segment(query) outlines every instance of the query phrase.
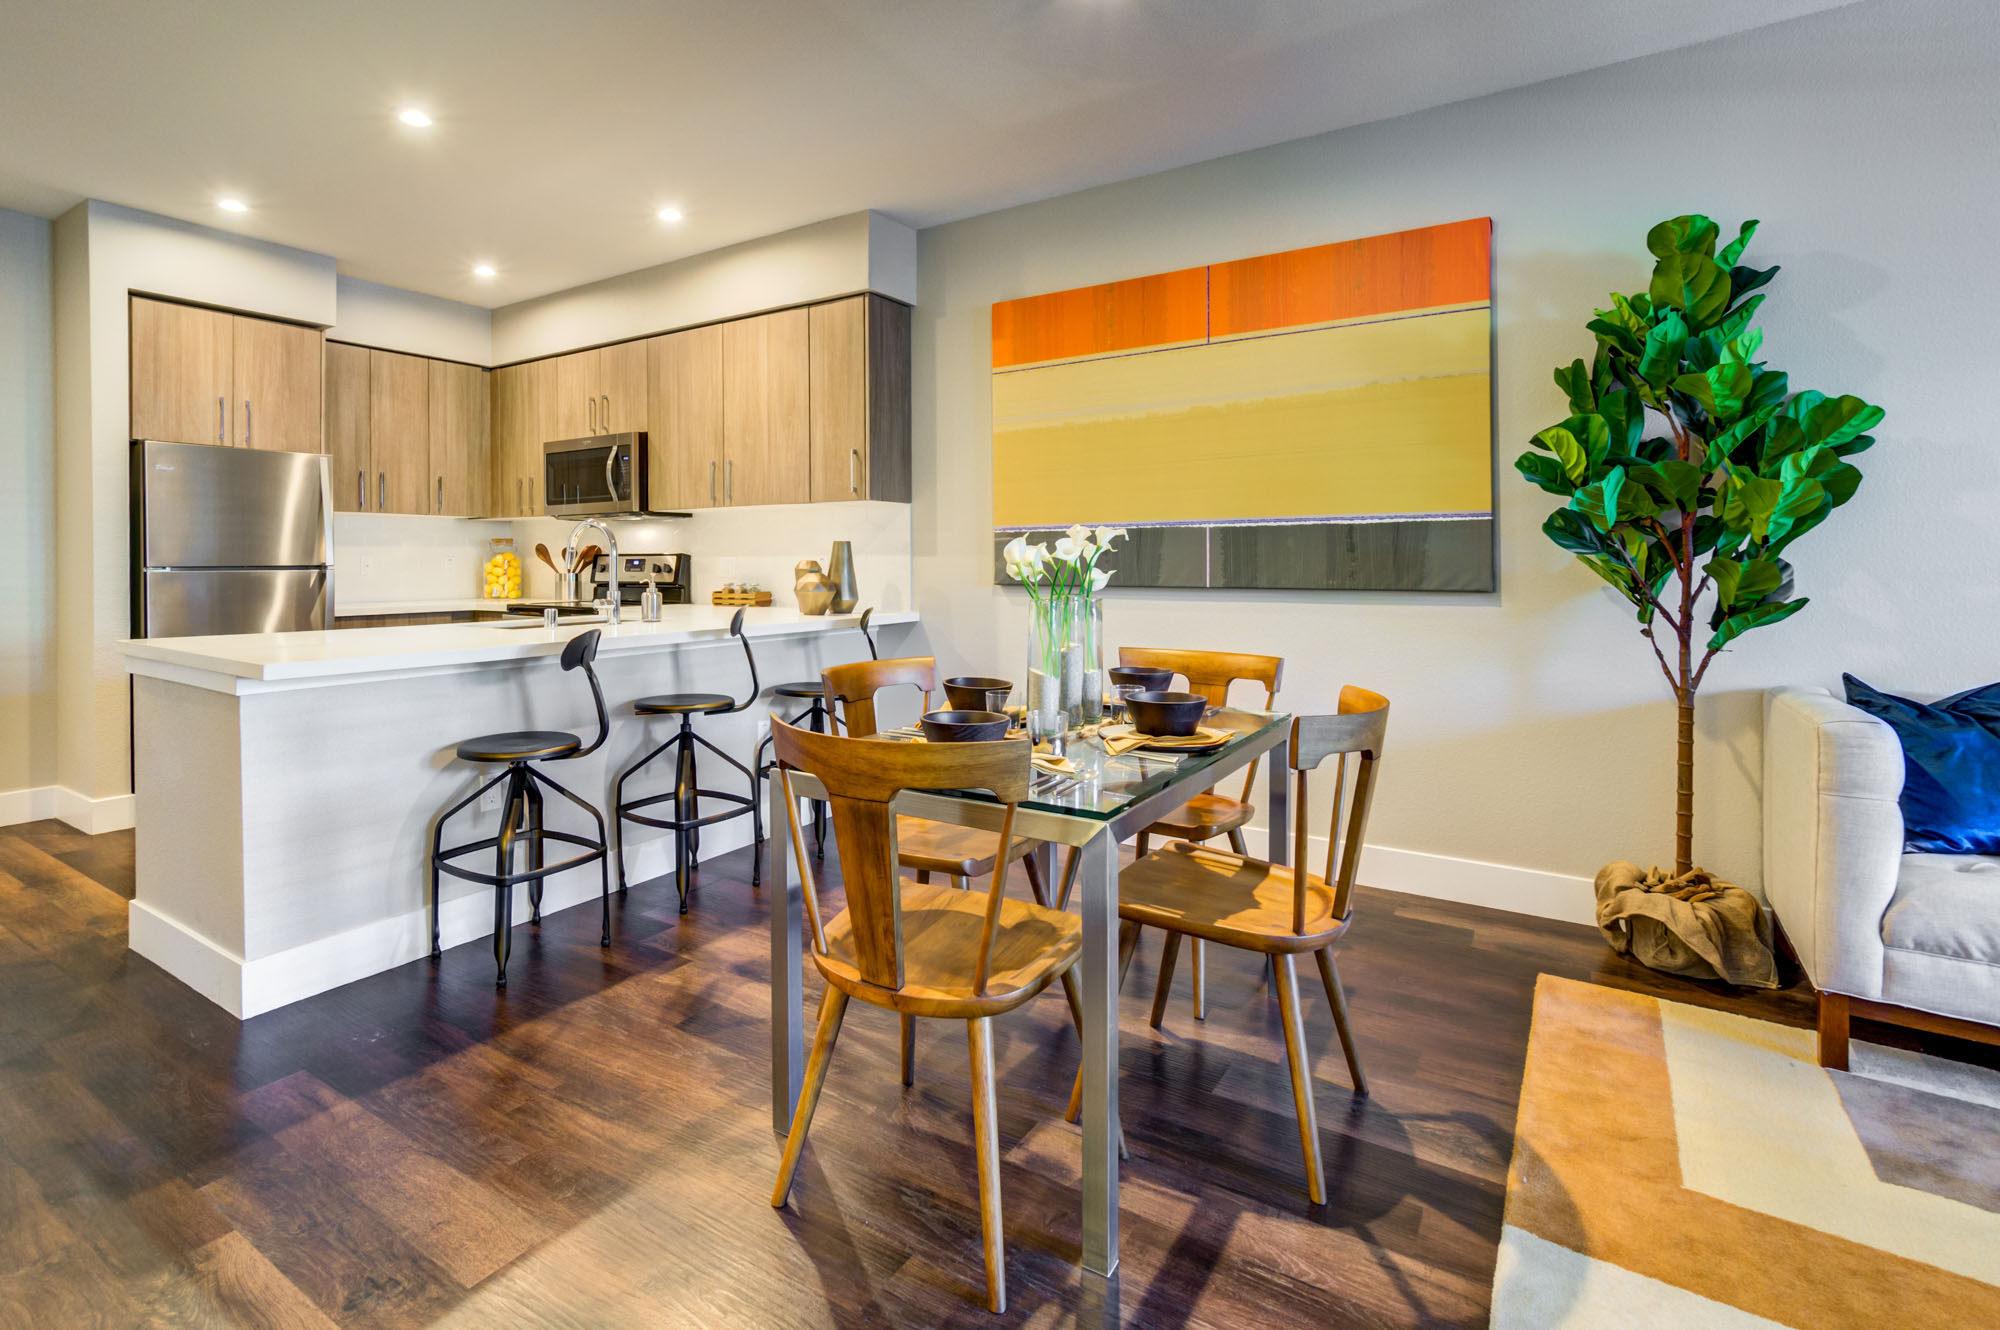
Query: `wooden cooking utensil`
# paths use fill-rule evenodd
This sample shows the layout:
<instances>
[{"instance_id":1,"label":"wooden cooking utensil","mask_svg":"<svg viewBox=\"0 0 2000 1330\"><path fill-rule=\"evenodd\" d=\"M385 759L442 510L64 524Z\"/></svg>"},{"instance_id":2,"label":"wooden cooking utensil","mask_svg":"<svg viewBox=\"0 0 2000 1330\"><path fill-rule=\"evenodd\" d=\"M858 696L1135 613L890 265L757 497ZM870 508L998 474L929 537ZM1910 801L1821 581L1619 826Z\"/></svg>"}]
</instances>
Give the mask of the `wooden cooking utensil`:
<instances>
[{"instance_id":1,"label":"wooden cooking utensil","mask_svg":"<svg viewBox=\"0 0 2000 1330\"><path fill-rule=\"evenodd\" d=\"M603 550L595 544L586 546L578 552L577 560L571 571L579 573L592 566L595 560Z\"/></svg>"},{"instance_id":2,"label":"wooden cooking utensil","mask_svg":"<svg viewBox=\"0 0 2000 1330\"><path fill-rule=\"evenodd\" d=\"M561 572L554 560L546 544L538 543L534 546L534 552L546 566L550 568L552 572Z\"/></svg>"}]
</instances>

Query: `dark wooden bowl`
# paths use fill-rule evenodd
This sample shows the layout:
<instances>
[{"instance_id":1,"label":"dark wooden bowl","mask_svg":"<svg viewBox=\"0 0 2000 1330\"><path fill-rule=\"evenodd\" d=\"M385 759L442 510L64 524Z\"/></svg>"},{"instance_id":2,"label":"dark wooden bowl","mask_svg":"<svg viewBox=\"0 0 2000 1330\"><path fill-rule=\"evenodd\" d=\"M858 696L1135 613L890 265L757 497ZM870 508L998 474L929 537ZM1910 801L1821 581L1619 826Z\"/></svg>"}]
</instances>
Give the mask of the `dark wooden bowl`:
<instances>
[{"instance_id":1,"label":"dark wooden bowl","mask_svg":"<svg viewBox=\"0 0 2000 1330\"><path fill-rule=\"evenodd\" d=\"M1148 667L1111 667L1107 672L1113 687L1131 687L1151 691L1167 690L1171 685L1174 674L1170 670Z\"/></svg>"},{"instance_id":2,"label":"dark wooden bowl","mask_svg":"<svg viewBox=\"0 0 2000 1330\"><path fill-rule=\"evenodd\" d=\"M924 714L919 723L926 739L932 743L994 741L1003 739L1011 727L1011 721L1003 713L985 710L943 710Z\"/></svg>"},{"instance_id":3,"label":"dark wooden bowl","mask_svg":"<svg viewBox=\"0 0 2000 1330\"><path fill-rule=\"evenodd\" d=\"M945 680L942 686L952 709L974 711L1003 711L1013 687L1012 681L997 678L974 676L962 676Z\"/></svg>"},{"instance_id":4,"label":"dark wooden bowl","mask_svg":"<svg viewBox=\"0 0 2000 1330\"><path fill-rule=\"evenodd\" d=\"M1136 733L1156 737L1187 737L1195 733L1208 705L1206 699L1198 694L1154 690L1138 692L1126 699L1126 706Z\"/></svg>"}]
</instances>

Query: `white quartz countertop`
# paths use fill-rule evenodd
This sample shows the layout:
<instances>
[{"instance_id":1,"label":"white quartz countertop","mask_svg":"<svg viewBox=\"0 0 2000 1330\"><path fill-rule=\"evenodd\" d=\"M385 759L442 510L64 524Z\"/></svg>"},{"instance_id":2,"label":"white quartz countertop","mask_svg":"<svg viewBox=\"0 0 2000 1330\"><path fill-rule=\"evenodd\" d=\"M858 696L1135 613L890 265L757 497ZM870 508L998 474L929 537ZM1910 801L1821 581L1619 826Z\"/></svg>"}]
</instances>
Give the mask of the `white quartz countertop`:
<instances>
[{"instance_id":1,"label":"white quartz countertop","mask_svg":"<svg viewBox=\"0 0 2000 1330\"><path fill-rule=\"evenodd\" d=\"M334 618L429 614L479 611L502 612L515 600L478 597L434 597L429 599L390 600L367 602L338 602L333 611ZM520 600L533 599L520 596Z\"/></svg>"},{"instance_id":2,"label":"white quartz countertop","mask_svg":"<svg viewBox=\"0 0 2000 1330\"><path fill-rule=\"evenodd\" d=\"M531 620L524 628L472 622L451 624L126 640L119 645L133 673L177 677L188 671L246 681L296 683L437 668L516 662L557 655L569 639L592 628L601 630L599 655L656 650L726 638L734 608L708 605L665 606L660 622L640 623L635 609L621 624L569 623L550 630ZM791 607L749 608L745 613L745 632L752 640L857 630L859 615L806 616ZM871 622L878 627L917 622L914 611L877 612Z\"/></svg>"}]
</instances>

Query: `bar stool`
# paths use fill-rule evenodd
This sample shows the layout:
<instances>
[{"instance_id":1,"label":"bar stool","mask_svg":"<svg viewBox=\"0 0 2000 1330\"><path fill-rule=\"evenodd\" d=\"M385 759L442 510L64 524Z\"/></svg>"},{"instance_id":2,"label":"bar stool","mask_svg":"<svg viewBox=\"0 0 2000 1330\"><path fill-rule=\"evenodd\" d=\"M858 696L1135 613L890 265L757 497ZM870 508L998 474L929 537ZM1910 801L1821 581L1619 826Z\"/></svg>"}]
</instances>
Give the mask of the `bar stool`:
<instances>
[{"instance_id":1,"label":"bar stool","mask_svg":"<svg viewBox=\"0 0 2000 1330\"><path fill-rule=\"evenodd\" d=\"M553 731L517 731L480 736L457 744L455 754L459 760L479 764L506 763L506 769L443 814L434 826L431 860L431 962L441 961L439 917L441 873L495 886L494 943L498 987L504 988L511 941L511 889L518 882L528 882L532 923L540 924L544 878L595 861L601 863L602 946L610 946L609 877L604 865L607 844L604 819L593 805L552 780L534 763L581 758L597 750L608 738L608 714L593 664L601 635L594 628L571 639L560 654L564 672L582 668L589 684L600 730L587 747L576 733ZM447 850L441 845L444 823L503 781L507 787L498 834ZM597 839L545 828L543 785L589 813L598 828ZM586 853L553 865L545 863L545 842L554 841L585 847ZM485 850L496 852L495 872L485 873L452 862L455 858ZM515 845L526 841L529 869L520 873L512 872Z\"/></svg>"},{"instance_id":2,"label":"bar stool","mask_svg":"<svg viewBox=\"0 0 2000 1330\"><path fill-rule=\"evenodd\" d=\"M826 732L829 728L829 712L826 706L823 686L820 679L774 685L770 691L773 697L807 701L806 710L784 718L786 723L816 732ZM824 802L814 801L813 836L816 860L823 860L826 827ZM759 782L770 779L777 765L775 758L766 761L764 755L773 742L772 734L767 734L757 748L756 761ZM870 659L879 659L879 653L870 628L873 611L871 607L862 611L858 626L868 645ZM760 837L753 855L753 886L760 885L763 845Z\"/></svg>"},{"instance_id":3,"label":"bar stool","mask_svg":"<svg viewBox=\"0 0 2000 1330\"><path fill-rule=\"evenodd\" d=\"M658 695L641 698L632 705L639 717L679 716L677 732L620 774L614 787L616 841L612 852L617 861L619 890L627 890L623 856L623 823L627 821L673 831L676 836L675 882L681 914L688 911L689 875L696 871L700 828L747 814L752 817L755 843L762 845L762 818L757 799L758 779L752 771L692 728L694 717L721 715L744 711L760 694L753 652L742 630L744 611L740 608L732 618L728 633L742 642L751 677L749 693L739 702L725 694L691 693ZM676 784L672 791L627 801L623 792L627 780L671 749L676 755ZM749 784L749 795L700 788L696 758L698 746L706 749L744 775ZM720 813L701 815L700 801L705 798L733 805ZM670 817L654 816L638 811L672 800L674 814Z\"/></svg>"}]
</instances>

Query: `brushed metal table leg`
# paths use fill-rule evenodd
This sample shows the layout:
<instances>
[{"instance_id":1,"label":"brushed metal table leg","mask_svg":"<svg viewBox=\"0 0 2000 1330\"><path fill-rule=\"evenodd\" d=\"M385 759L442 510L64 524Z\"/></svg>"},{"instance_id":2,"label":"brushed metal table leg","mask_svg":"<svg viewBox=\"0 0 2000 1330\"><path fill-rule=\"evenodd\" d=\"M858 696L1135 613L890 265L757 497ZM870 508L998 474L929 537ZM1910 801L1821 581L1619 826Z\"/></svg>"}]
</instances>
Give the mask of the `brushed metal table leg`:
<instances>
[{"instance_id":1,"label":"brushed metal table leg","mask_svg":"<svg viewBox=\"0 0 2000 1330\"><path fill-rule=\"evenodd\" d=\"M1096 1275L1112 1275L1118 1264L1118 1197L1119 1163L1116 1127L1118 1120L1118 984L1117 841L1106 829L1081 848L1079 875L1084 948L1079 963L1083 1012L1083 1226L1083 1267Z\"/></svg>"},{"instance_id":2,"label":"brushed metal table leg","mask_svg":"<svg viewBox=\"0 0 2000 1330\"><path fill-rule=\"evenodd\" d=\"M1291 815L1289 808L1290 741L1288 737L1269 751L1265 765L1268 786L1265 812L1268 834L1267 861L1276 865L1289 866Z\"/></svg>"}]
</instances>

